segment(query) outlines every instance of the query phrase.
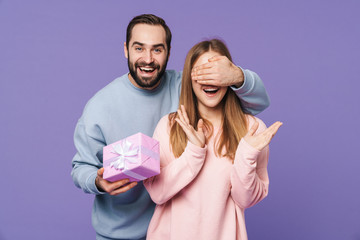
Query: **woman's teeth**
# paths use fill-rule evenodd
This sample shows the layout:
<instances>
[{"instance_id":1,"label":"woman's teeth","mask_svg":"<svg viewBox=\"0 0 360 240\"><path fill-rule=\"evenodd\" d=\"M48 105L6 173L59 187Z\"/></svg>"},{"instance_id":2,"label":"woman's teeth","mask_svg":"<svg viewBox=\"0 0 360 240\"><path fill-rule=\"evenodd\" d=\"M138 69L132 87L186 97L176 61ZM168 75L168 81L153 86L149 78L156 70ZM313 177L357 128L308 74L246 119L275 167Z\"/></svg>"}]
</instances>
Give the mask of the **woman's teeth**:
<instances>
[{"instance_id":1,"label":"woman's teeth","mask_svg":"<svg viewBox=\"0 0 360 240\"><path fill-rule=\"evenodd\" d=\"M218 88L207 88L209 89L204 89L204 92L207 93L216 93L218 90Z\"/></svg>"}]
</instances>

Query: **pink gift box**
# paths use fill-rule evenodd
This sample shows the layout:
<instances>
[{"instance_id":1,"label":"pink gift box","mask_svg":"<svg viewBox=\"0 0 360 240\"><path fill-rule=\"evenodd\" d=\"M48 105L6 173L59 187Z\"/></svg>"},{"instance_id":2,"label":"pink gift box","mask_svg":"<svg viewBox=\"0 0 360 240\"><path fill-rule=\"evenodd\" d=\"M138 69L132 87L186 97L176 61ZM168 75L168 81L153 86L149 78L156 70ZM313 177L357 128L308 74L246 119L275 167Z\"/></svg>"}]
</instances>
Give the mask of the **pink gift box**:
<instances>
[{"instance_id":1,"label":"pink gift box","mask_svg":"<svg viewBox=\"0 0 360 240\"><path fill-rule=\"evenodd\" d=\"M135 181L140 181L161 173L160 171L159 142L152 138L141 133L138 133L133 135L109 145L103 147L103 159L104 171L103 178L111 182L127 178L132 182Z\"/></svg>"}]
</instances>

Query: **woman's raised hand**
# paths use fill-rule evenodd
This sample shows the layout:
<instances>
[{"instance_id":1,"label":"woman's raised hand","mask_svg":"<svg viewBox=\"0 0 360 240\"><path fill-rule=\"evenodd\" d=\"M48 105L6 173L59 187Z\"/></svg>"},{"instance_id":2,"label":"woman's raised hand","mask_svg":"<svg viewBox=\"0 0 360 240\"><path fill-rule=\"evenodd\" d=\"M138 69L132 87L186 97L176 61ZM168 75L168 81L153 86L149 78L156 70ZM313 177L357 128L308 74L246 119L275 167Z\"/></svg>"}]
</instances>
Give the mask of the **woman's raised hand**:
<instances>
[{"instance_id":1,"label":"woman's raised hand","mask_svg":"<svg viewBox=\"0 0 360 240\"><path fill-rule=\"evenodd\" d=\"M194 128L189 122L185 107L181 104L181 108L177 110L178 115L175 119L177 122L182 128L187 136L189 141L194 144L198 146L203 148L205 145L206 139L203 128L203 121L201 118L198 122L196 131Z\"/></svg>"},{"instance_id":2,"label":"woman's raised hand","mask_svg":"<svg viewBox=\"0 0 360 240\"><path fill-rule=\"evenodd\" d=\"M275 135L282 124L282 122L277 121L261 133L255 135L256 132L259 126L259 124L256 120L255 122L252 126L247 134L245 135L244 140L253 147L260 151L267 146Z\"/></svg>"}]
</instances>

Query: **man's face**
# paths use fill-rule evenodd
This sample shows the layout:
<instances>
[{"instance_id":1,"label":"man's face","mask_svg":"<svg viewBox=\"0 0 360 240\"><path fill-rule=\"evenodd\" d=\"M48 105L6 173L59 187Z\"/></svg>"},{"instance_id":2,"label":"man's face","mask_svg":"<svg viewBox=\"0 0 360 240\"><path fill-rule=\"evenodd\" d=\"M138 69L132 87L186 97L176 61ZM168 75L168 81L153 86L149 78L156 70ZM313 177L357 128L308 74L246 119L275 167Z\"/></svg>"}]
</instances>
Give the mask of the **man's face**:
<instances>
[{"instance_id":1,"label":"man's face","mask_svg":"<svg viewBox=\"0 0 360 240\"><path fill-rule=\"evenodd\" d=\"M128 65L130 74L129 78L135 86L142 88L151 89L155 88L159 83L161 78L165 71L168 59L168 51L166 44L166 36L165 31L161 25L136 24L132 30L132 35L129 44L129 50L124 43L124 48L125 56L128 60Z\"/></svg>"}]
</instances>

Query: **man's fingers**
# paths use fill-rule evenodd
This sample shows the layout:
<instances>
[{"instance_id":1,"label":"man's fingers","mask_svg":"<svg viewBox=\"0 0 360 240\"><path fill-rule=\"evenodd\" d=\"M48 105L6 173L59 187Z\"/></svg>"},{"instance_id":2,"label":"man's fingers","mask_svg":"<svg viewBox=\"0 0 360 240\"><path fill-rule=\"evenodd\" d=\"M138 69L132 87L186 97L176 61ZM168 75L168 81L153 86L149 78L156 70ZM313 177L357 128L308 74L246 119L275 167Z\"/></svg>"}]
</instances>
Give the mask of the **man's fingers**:
<instances>
[{"instance_id":1,"label":"man's fingers","mask_svg":"<svg viewBox=\"0 0 360 240\"><path fill-rule=\"evenodd\" d=\"M194 70L192 71L191 75L194 76L198 76L212 74L214 72L212 68L210 66L209 68Z\"/></svg>"},{"instance_id":2,"label":"man's fingers","mask_svg":"<svg viewBox=\"0 0 360 240\"><path fill-rule=\"evenodd\" d=\"M102 179L102 177L98 179L100 186L103 191L109 193L109 194L113 191L128 183L129 181L129 179L124 179L114 182L110 182L106 180Z\"/></svg>"},{"instance_id":3,"label":"man's fingers","mask_svg":"<svg viewBox=\"0 0 360 240\"><path fill-rule=\"evenodd\" d=\"M196 74L192 75L192 80L196 80L201 84L205 84L199 81L217 80L216 79L220 76L216 73L206 73L208 74L198 75Z\"/></svg>"},{"instance_id":4,"label":"man's fingers","mask_svg":"<svg viewBox=\"0 0 360 240\"><path fill-rule=\"evenodd\" d=\"M212 85L216 86L220 84L217 83L217 80L215 78L216 76L212 74L208 75L200 75L192 77L192 80L197 81L197 83L204 85Z\"/></svg>"},{"instance_id":5,"label":"man's fingers","mask_svg":"<svg viewBox=\"0 0 360 240\"><path fill-rule=\"evenodd\" d=\"M118 188L111 192L109 194L114 196L125 192L129 190L137 185L137 182L133 182L125 186Z\"/></svg>"},{"instance_id":6,"label":"man's fingers","mask_svg":"<svg viewBox=\"0 0 360 240\"><path fill-rule=\"evenodd\" d=\"M113 187L113 190L121 187L129 182L129 179L122 179L120 180L119 180L115 182L112 183Z\"/></svg>"},{"instance_id":7,"label":"man's fingers","mask_svg":"<svg viewBox=\"0 0 360 240\"><path fill-rule=\"evenodd\" d=\"M100 168L97 172L99 179L100 184L101 182L101 187L102 191L109 193L111 195L117 195L125 192L137 185L137 182L135 182L128 184L129 183L129 179L124 179L114 182L109 182L106 180L102 179L104 168Z\"/></svg>"},{"instance_id":8,"label":"man's fingers","mask_svg":"<svg viewBox=\"0 0 360 240\"><path fill-rule=\"evenodd\" d=\"M208 59L209 62L213 62L216 61L221 60L225 57L223 56L222 56L216 55L218 56L214 56Z\"/></svg>"},{"instance_id":9,"label":"man's fingers","mask_svg":"<svg viewBox=\"0 0 360 240\"><path fill-rule=\"evenodd\" d=\"M195 67L192 69L192 73L195 73L200 70L211 68L213 65L212 63L208 62L209 63L205 63Z\"/></svg>"},{"instance_id":10,"label":"man's fingers","mask_svg":"<svg viewBox=\"0 0 360 240\"><path fill-rule=\"evenodd\" d=\"M214 56L208 59L208 62L195 67L192 70L192 72L198 72L200 70L208 69L213 67L214 65L213 61L214 62L221 60L225 57L223 56L222 56L216 55L218 56Z\"/></svg>"},{"instance_id":11,"label":"man's fingers","mask_svg":"<svg viewBox=\"0 0 360 240\"><path fill-rule=\"evenodd\" d=\"M115 182L113 182L106 184L105 188L106 192L108 192L110 194L117 189L121 188L122 187L128 183L129 183L129 179L121 179L123 180L119 180Z\"/></svg>"}]
</instances>

